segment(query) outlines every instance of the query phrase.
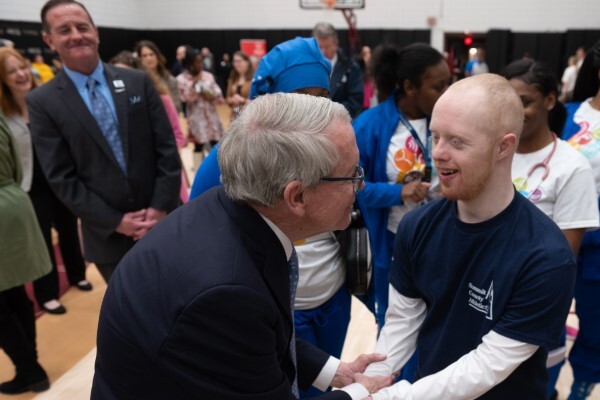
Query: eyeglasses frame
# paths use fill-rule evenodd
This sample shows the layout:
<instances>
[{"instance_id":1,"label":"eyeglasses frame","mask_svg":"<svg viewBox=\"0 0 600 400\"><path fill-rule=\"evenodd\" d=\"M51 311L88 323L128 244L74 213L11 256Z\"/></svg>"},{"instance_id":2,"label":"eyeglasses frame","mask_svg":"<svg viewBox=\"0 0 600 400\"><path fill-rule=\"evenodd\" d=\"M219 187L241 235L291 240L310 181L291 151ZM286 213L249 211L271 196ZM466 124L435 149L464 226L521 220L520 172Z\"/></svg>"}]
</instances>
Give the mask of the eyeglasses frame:
<instances>
[{"instance_id":1,"label":"eyeglasses frame","mask_svg":"<svg viewBox=\"0 0 600 400\"><path fill-rule=\"evenodd\" d=\"M324 177L320 179L321 181L332 182L352 181L354 185L354 192L357 193L362 189L362 185L364 181L365 177L364 170L360 165L356 165L355 172L359 176L347 177Z\"/></svg>"}]
</instances>

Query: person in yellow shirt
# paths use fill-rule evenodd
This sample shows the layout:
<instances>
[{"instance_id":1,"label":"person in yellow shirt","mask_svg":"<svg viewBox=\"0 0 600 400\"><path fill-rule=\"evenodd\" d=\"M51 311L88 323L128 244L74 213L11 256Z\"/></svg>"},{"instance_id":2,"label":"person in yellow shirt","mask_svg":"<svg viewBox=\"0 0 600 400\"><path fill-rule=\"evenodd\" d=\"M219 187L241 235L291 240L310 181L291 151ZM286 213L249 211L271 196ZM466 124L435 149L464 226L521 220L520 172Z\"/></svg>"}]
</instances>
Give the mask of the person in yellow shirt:
<instances>
[{"instance_id":1,"label":"person in yellow shirt","mask_svg":"<svg viewBox=\"0 0 600 400\"><path fill-rule=\"evenodd\" d=\"M31 64L32 68L34 68L39 74L42 83L45 83L52 79L55 76L50 66L44 62L44 59L42 55L35 55Z\"/></svg>"}]
</instances>

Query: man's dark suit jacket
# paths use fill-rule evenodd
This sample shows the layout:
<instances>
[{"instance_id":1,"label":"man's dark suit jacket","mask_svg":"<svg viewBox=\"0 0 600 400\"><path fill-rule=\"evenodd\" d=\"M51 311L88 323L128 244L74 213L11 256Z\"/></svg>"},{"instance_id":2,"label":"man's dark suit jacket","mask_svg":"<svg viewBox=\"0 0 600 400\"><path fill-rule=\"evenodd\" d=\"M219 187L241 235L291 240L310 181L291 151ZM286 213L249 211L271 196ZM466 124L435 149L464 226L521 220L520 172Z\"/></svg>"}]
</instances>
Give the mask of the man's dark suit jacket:
<instances>
[{"instance_id":1,"label":"man's dark suit jacket","mask_svg":"<svg viewBox=\"0 0 600 400\"><path fill-rule=\"evenodd\" d=\"M333 70L330 81L330 92L329 97L331 100L341 104L348 110L352 118L356 118L362 110L364 98L364 89L362 75L359 65L351 59L347 58L340 49L338 52L338 58Z\"/></svg>"},{"instance_id":2,"label":"man's dark suit jacket","mask_svg":"<svg viewBox=\"0 0 600 400\"><path fill-rule=\"evenodd\" d=\"M231 201L225 194L223 187L217 187L175 211L165 218L124 257L113 276L104 298L99 321L95 370L91 399L181 399L274 400L293 399L291 384L296 372L289 353L292 325L290 306L288 262L281 242L257 212L248 206ZM299 387L306 388L315 380L329 356L306 342L297 341ZM350 399L349 395L341 390L324 394L321 399Z\"/></svg>"},{"instance_id":3,"label":"man's dark suit jacket","mask_svg":"<svg viewBox=\"0 0 600 400\"><path fill-rule=\"evenodd\" d=\"M114 232L125 213L149 207L168 212L177 207L181 177L180 163L172 129L162 103L146 74L140 71L121 69L104 64L105 75L112 94L118 119L120 135L127 168L127 176L120 168L95 119L88 109L70 78L64 72L57 75L54 79L33 91L27 97L32 137L41 166L52 188L59 198L77 217L81 218L86 259L101 264L117 263L134 243L132 239Z\"/></svg>"}]
</instances>

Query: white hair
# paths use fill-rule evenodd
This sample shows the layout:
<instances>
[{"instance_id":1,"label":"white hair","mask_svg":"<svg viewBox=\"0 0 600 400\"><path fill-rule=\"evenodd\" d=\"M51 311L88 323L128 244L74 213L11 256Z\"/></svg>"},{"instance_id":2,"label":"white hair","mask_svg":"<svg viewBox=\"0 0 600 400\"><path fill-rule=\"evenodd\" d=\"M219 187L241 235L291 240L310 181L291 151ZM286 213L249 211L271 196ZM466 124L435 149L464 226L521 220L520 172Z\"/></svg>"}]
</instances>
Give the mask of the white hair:
<instances>
[{"instance_id":1,"label":"white hair","mask_svg":"<svg viewBox=\"0 0 600 400\"><path fill-rule=\"evenodd\" d=\"M305 188L319 183L320 178L330 175L338 161L337 149L324 132L335 118L350 123L350 116L343 106L326 98L292 93L278 93L261 96L252 101L232 123L221 143L218 155L221 172L221 179L227 194L231 199L271 207L282 199L284 189L292 181L299 180Z\"/></svg>"}]
</instances>

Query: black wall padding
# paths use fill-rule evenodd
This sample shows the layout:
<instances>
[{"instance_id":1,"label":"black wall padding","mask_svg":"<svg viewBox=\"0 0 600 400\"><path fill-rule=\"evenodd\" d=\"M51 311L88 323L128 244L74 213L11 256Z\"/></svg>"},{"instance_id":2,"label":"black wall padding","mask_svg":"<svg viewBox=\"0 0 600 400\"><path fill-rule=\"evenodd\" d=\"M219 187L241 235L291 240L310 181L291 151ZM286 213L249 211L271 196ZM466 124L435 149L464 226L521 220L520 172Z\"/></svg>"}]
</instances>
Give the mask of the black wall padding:
<instances>
[{"instance_id":1,"label":"black wall padding","mask_svg":"<svg viewBox=\"0 0 600 400\"><path fill-rule=\"evenodd\" d=\"M578 47L583 46L587 52L600 38L600 30L567 30L565 37L565 51L568 56L573 55Z\"/></svg>"},{"instance_id":2,"label":"black wall padding","mask_svg":"<svg viewBox=\"0 0 600 400\"><path fill-rule=\"evenodd\" d=\"M532 58L537 59L538 44L539 38L540 33L522 33L516 32L518 33L513 33L512 46L512 53L509 58L508 63L521 58L527 55Z\"/></svg>"},{"instance_id":3,"label":"black wall padding","mask_svg":"<svg viewBox=\"0 0 600 400\"><path fill-rule=\"evenodd\" d=\"M554 71L559 82L562 76L563 71L566 66L566 57L563 62L564 46L565 37L563 33L541 33L538 42L538 50L534 57L538 60L542 60Z\"/></svg>"},{"instance_id":4,"label":"black wall padding","mask_svg":"<svg viewBox=\"0 0 600 400\"><path fill-rule=\"evenodd\" d=\"M230 30L140 30L99 27L101 58L106 61L122 50L131 49L138 40L147 39L154 41L167 58L169 67L173 61L176 49L180 44L188 44L196 48L209 47L219 62L222 54L226 52L231 54L240 48L240 39L267 39L267 50L284 41L298 36L309 37L312 29L282 29L264 30L252 29ZM17 48L31 54L42 51L49 62L51 52L42 41L41 34L41 24L32 22L6 21L0 20L0 38L6 38L14 41ZM370 29L359 31L362 44L374 47L378 44L384 42L395 43L402 46L415 42L430 43L430 30L412 30ZM349 50L348 30L338 30L341 48Z\"/></svg>"},{"instance_id":5,"label":"black wall padding","mask_svg":"<svg viewBox=\"0 0 600 400\"><path fill-rule=\"evenodd\" d=\"M499 73L506 64L507 66L509 59L509 51L512 47L512 36L510 30L494 29L488 31L486 38L486 60L490 72Z\"/></svg>"},{"instance_id":6,"label":"black wall padding","mask_svg":"<svg viewBox=\"0 0 600 400\"><path fill-rule=\"evenodd\" d=\"M277 44L297 36L308 37L311 33L311 29L282 29L262 30L252 29L230 30L140 30L100 27L100 55L105 62L122 50L131 49L137 40L146 39L155 41L168 60L168 67L172 64L176 48L182 44L189 44L197 48L209 47L215 55L217 63L224 52L232 53L239 49L239 39L267 39L267 51ZM508 63L527 54L532 58L546 62L560 78L569 58L581 44L588 50L600 37L600 30L569 30L563 33L522 33L499 29L492 29L487 33L486 40L487 61L491 72L498 72ZM49 63L51 52L41 40L41 23L0 20L0 38L6 38L14 41L17 48L29 54L42 52ZM391 43L401 46L416 42L430 43L430 30L364 29L359 31L361 44L374 47L381 43ZM339 30L340 46L349 52L348 30Z\"/></svg>"}]
</instances>

